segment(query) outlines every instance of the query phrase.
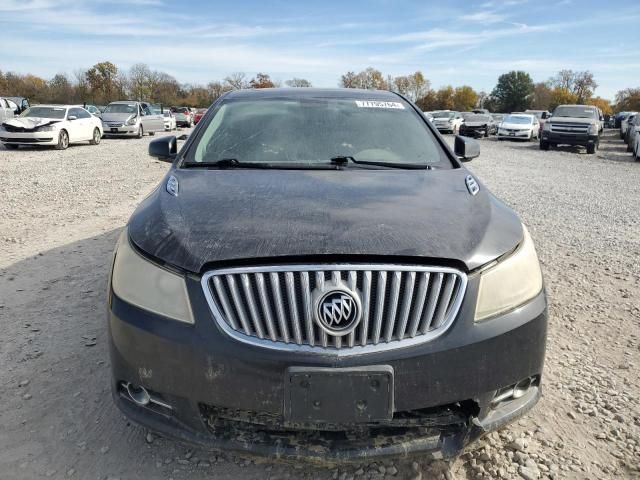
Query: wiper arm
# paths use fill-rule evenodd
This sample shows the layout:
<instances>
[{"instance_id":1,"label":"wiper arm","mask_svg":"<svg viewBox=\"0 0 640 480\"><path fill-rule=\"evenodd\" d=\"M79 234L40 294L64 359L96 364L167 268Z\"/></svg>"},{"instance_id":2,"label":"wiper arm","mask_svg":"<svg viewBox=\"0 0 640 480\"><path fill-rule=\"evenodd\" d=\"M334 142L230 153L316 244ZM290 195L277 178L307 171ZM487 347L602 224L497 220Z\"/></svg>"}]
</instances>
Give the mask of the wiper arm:
<instances>
[{"instance_id":1,"label":"wiper arm","mask_svg":"<svg viewBox=\"0 0 640 480\"><path fill-rule=\"evenodd\" d=\"M217 168L221 169L244 168L269 168L268 164L257 162L242 162L234 158L226 158L215 161L191 162L185 162L181 165L186 168Z\"/></svg>"},{"instance_id":2,"label":"wiper arm","mask_svg":"<svg viewBox=\"0 0 640 480\"><path fill-rule=\"evenodd\" d=\"M427 164L397 163L373 161L357 160L352 156L335 156L330 159L331 164L336 165L346 165L350 162L356 164L377 166L390 168L407 169L423 169L430 170L433 168Z\"/></svg>"},{"instance_id":3,"label":"wiper arm","mask_svg":"<svg viewBox=\"0 0 640 480\"><path fill-rule=\"evenodd\" d=\"M294 170L330 169L335 168L331 166L319 164L299 164L286 162L280 163L252 162L247 162L232 158L228 158L215 161L210 161L196 162L192 161L183 163L181 167L188 168L230 169L242 168L249 169L271 169Z\"/></svg>"}]
</instances>

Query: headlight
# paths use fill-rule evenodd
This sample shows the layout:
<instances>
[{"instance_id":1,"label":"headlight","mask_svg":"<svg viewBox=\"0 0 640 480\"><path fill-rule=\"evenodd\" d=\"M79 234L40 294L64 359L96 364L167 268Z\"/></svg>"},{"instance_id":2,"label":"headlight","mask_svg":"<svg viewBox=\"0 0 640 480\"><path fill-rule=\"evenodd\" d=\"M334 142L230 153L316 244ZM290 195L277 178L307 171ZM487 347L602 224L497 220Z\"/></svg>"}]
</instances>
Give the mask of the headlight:
<instances>
[{"instance_id":1,"label":"headlight","mask_svg":"<svg viewBox=\"0 0 640 480\"><path fill-rule=\"evenodd\" d=\"M475 321L481 321L513 309L532 299L541 292L543 283L539 262L531 237L523 224L523 241L510 256L489 267L481 273L475 316Z\"/></svg>"},{"instance_id":2,"label":"headlight","mask_svg":"<svg viewBox=\"0 0 640 480\"><path fill-rule=\"evenodd\" d=\"M545 122L543 126L543 131L550 131L551 129L551 123L549 122Z\"/></svg>"},{"instance_id":3,"label":"headlight","mask_svg":"<svg viewBox=\"0 0 640 480\"><path fill-rule=\"evenodd\" d=\"M169 318L191 324L195 323L187 293L185 281L183 277L150 262L137 253L130 244L127 229L125 229L118 242L112 274L111 283L114 293L123 300L138 307Z\"/></svg>"},{"instance_id":4,"label":"headlight","mask_svg":"<svg viewBox=\"0 0 640 480\"><path fill-rule=\"evenodd\" d=\"M127 126L128 125L135 125L137 122L137 116L135 115L131 117L126 121Z\"/></svg>"},{"instance_id":5,"label":"headlight","mask_svg":"<svg viewBox=\"0 0 640 480\"><path fill-rule=\"evenodd\" d=\"M597 124L591 124L588 129L588 133L591 134L597 134L599 131L599 125Z\"/></svg>"}]
</instances>

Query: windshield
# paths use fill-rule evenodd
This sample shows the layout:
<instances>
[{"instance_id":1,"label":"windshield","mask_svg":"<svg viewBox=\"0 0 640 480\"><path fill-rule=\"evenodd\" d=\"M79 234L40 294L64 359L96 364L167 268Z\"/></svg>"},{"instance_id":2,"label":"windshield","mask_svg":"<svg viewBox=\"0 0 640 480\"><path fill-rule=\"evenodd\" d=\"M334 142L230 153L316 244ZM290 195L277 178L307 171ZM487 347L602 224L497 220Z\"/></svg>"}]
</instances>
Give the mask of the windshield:
<instances>
[{"instance_id":1,"label":"windshield","mask_svg":"<svg viewBox=\"0 0 640 480\"><path fill-rule=\"evenodd\" d=\"M64 107L56 107L34 106L36 107L31 107L22 113L19 117L37 117L55 119L64 119L67 109Z\"/></svg>"},{"instance_id":2,"label":"windshield","mask_svg":"<svg viewBox=\"0 0 640 480\"><path fill-rule=\"evenodd\" d=\"M435 112L431 115L435 118L451 118L454 116L454 112Z\"/></svg>"},{"instance_id":3,"label":"windshield","mask_svg":"<svg viewBox=\"0 0 640 480\"><path fill-rule=\"evenodd\" d=\"M535 116L539 119L542 119L543 112L541 111L527 111L524 113L527 113Z\"/></svg>"},{"instance_id":4,"label":"windshield","mask_svg":"<svg viewBox=\"0 0 640 480\"><path fill-rule=\"evenodd\" d=\"M185 107L174 107L174 112L179 113L189 113L189 109Z\"/></svg>"},{"instance_id":5,"label":"windshield","mask_svg":"<svg viewBox=\"0 0 640 480\"><path fill-rule=\"evenodd\" d=\"M595 107L573 106L560 106L555 109L553 116L556 117L587 118L598 118L598 116Z\"/></svg>"},{"instance_id":6,"label":"windshield","mask_svg":"<svg viewBox=\"0 0 640 480\"><path fill-rule=\"evenodd\" d=\"M104 113L125 113L132 114L137 113L137 104L129 104L113 103L108 105L104 111Z\"/></svg>"},{"instance_id":7,"label":"windshield","mask_svg":"<svg viewBox=\"0 0 640 480\"><path fill-rule=\"evenodd\" d=\"M504 115L500 114L494 114L493 113L492 118L497 121L502 121L504 119Z\"/></svg>"},{"instance_id":8,"label":"windshield","mask_svg":"<svg viewBox=\"0 0 640 480\"><path fill-rule=\"evenodd\" d=\"M472 114L465 117L465 121L474 122L489 122L491 121L491 117L489 115L479 114Z\"/></svg>"},{"instance_id":9,"label":"windshield","mask_svg":"<svg viewBox=\"0 0 640 480\"><path fill-rule=\"evenodd\" d=\"M333 157L348 156L358 161L419 165L442 164L438 166L451 166L422 118L405 102L394 102L337 98L280 98L268 99L228 100L220 105L196 141L196 148L189 152L186 162L214 162L224 159L234 159L241 162L294 165L308 167L329 164Z\"/></svg>"},{"instance_id":10,"label":"windshield","mask_svg":"<svg viewBox=\"0 0 640 480\"><path fill-rule=\"evenodd\" d=\"M531 124L532 122L532 117L527 115L528 116L520 115L509 115L504 119L504 123L521 124Z\"/></svg>"}]
</instances>

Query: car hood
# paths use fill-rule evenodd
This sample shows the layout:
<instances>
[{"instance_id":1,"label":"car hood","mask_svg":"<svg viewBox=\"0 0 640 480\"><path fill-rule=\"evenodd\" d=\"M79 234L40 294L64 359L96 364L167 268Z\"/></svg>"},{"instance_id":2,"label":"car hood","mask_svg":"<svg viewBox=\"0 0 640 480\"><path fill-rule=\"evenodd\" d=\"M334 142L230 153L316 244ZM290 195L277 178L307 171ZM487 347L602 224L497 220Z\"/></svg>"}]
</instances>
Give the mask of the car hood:
<instances>
[{"instance_id":1,"label":"car hood","mask_svg":"<svg viewBox=\"0 0 640 480\"><path fill-rule=\"evenodd\" d=\"M14 117L3 122L3 126L4 125L27 129L33 129L47 125L61 122L64 120L58 119L47 118L39 117Z\"/></svg>"},{"instance_id":2,"label":"car hood","mask_svg":"<svg viewBox=\"0 0 640 480\"><path fill-rule=\"evenodd\" d=\"M476 127L485 126L489 124L491 122L487 121L466 121L462 124L468 127Z\"/></svg>"},{"instance_id":3,"label":"car hood","mask_svg":"<svg viewBox=\"0 0 640 480\"><path fill-rule=\"evenodd\" d=\"M598 120L590 118L570 117L553 117L547 120L552 124L582 124L589 125L598 122Z\"/></svg>"},{"instance_id":4,"label":"car hood","mask_svg":"<svg viewBox=\"0 0 640 480\"><path fill-rule=\"evenodd\" d=\"M504 122L500 124L500 128L513 129L532 129L532 125L530 123L529 125L525 124L511 123Z\"/></svg>"},{"instance_id":5,"label":"car hood","mask_svg":"<svg viewBox=\"0 0 640 480\"><path fill-rule=\"evenodd\" d=\"M102 113L101 120L107 122L111 121L116 122L125 122L132 116L136 114L128 113L119 113L111 112L109 113Z\"/></svg>"},{"instance_id":6,"label":"car hood","mask_svg":"<svg viewBox=\"0 0 640 480\"><path fill-rule=\"evenodd\" d=\"M474 269L512 250L523 238L521 223L513 211L495 198L481 185L478 195L470 195L464 180L470 172L462 169L415 171L368 170L360 169L334 171L266 170L173 170L168 173L178 178L179 192L177 198L166 191L166 179L140 205L129 222L129 234L134 244L151 256L191 272L202 272L205 268L234 261L257 261L285 257L295 261L304 256L326 256L334 260L366 261L383 256L410 262L448 261L462 268Z\"/></svg>"}]
</instances>

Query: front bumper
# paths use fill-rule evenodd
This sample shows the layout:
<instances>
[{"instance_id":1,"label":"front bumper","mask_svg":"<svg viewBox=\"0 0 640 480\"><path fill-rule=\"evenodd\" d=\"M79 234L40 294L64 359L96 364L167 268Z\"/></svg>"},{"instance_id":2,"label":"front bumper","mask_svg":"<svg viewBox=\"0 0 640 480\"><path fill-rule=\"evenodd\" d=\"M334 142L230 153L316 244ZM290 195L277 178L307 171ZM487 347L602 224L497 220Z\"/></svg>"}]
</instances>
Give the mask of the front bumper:
<instances>
[{"instance_id":1,"label":"front bumper","mask_svg":"<svg viewBox=\"0 0 640 480\"><path fill-rule=\"evenodd\" d=\"M542 134L541 141L553 144L559 144L583 146L594 145L599 142L599 136L596 134L576 134L560 133L549 131L543 131Z\"/></svg>"},{"instance_id":2,"label":"front bumper","mask_svg":"<svg viewBox=\"0 0 640 480\"><path fill-rule=\"evenodd\" d=\"M487 127L461 127L459 133L463 136L472 137L476 138L485 136L490 129Z\"/></svg>"},{"instance_id":3,"label":"front bumper","mask_svg":"<svg viewBox=\"0 0 640 480\"><path fill-rule=\"evenodd\" d=\"M506 131L502 131L498 130L497 134L497 138L502 139L529 139L532 134L532 130L520 130L512 132Z\"/></svg>"},{"instance_id":4,"label":"front bumper","mask_svg":"<svg viewBox=\"0 0 640 480\"><path fill-rule=\"evenodd\" d=\"M139 131L139 125L129 125L111 126L104 124L103 125L104 136L137 136Z\"/></svg>"},{"instance_id":5,"label":"front bumper","mask_svg":"<svg viewBox=\"0 0 640 480\"><path fill-rule=\"evenodd\" d=\"M0 132L0 142L8 144L19 145L56 145L58 142L58 131L32 132L10 132L4 130Z\"/></svg>"},{"instance_id":6,"label":"front bumper","mask_svg":"<svg viewBox=\"0 0 640 480\"><path fill-rule=\"evenodd\" d=\"M275 351L236 342L220 330L211 315L198 280L188 279L188 288L196 323L189 325L169 320L135 307L110 294L109 320L114 400L121 410L134 421L166 435L191 443L243 453L322 462L360 461L376 457L430 454L435 458L454 457L470 442L518 417L535 405L540 395L540 380L544 361L547 321L546 299L543 293L527 304L505 315L477 324L473 323L474 301L479 285L470 278L466 298L452 327L437 340L408 348L353 356ZM333 369L388 365L394 372L394 415L390 423L347 425L288 423L284 417L286 372L292 367L321 367ZM144 386L152 396L171 408L138 406L123 392L122 381ZM523 397L491 406L497 392L528 377L536 379ZM415 425L403 425L411 417Z\"/></svg>"}]
</instances>

